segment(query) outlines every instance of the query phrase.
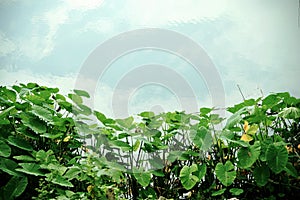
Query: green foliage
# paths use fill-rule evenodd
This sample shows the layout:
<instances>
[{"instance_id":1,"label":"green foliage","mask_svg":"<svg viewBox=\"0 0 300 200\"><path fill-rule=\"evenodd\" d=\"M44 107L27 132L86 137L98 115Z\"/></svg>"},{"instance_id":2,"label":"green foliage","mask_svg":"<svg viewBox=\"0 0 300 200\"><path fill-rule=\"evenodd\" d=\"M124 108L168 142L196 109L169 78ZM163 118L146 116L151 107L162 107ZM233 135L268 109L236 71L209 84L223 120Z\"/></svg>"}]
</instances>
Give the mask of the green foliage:
<instances>
[{"instance_id":1,"label":"green foliage","mask_svg":"<svg viewBox=\"0 0 300 200\"><path fill-rule=\"evenodd\" d=\"M300 149L300 100L285 93L272 94L264 98L250 99L227 109L232 115L226 120L214 113L214 108L200 108L199 113L171 112L156 114L148 111L123 119L111 119L99 111L93 110L84 104L85 98L91 97L86 91L75 90L65 96L59 93L59 89L40 86L35 83L29 83L0 88L0 199L157 199L161 197L179 199L187 195L191 199L226 199L234 197L241 199L298 199L300 187L299 177Z\"/></svg>"},{"instance_id":2,"label":"green foliage","mask_svg":"<svg viewBox=\"0 0 300 200\"><path fill-rule=\"evenodd\" d=\"M228 186L231 185L236 177L236 172L233 165L230 161L226 161L225 165L221 164L223 163L218 163L216 166L215 170L217 178L219 179L224 186Z\"/></svg>"},{"instance_id":3,"label":"green foliage","mask_svg":"<svg viewBox=\"0 0 300 200\"><path fill-rule=\"evenodd\" d=\"M199 179L196 175L192 174L199 170L196 164L194 164L189 167L190 166L185 166L181 169L180 174L180 178L181 182L185 189L189 190L192 189L199 180Z\"/></svg>"}]
</instances>

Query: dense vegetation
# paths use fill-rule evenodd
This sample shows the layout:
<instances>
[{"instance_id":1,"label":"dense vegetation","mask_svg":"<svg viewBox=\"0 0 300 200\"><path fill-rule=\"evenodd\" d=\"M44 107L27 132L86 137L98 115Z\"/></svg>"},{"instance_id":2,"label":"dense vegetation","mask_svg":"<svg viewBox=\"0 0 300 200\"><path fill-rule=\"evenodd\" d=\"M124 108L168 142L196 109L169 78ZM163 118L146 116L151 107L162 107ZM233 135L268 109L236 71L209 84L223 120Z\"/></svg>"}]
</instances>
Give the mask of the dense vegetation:
<instances>
[{"instance_id":1,"label":"dense vegetation","mask_svg":"<svg viewBox=\"0 0 300 200\"><path fill-rule=\"evenodd\" d=\"M285 93L271 94L265 98L249 99L226 110L231 113L229 119L223 119L210 108L200 108L199 113L169 112L156 115L151 112L143 112L134 117L123 119L111 119L98 111L92 110L83 103L84 98L89 98L89 93L76 89L66 96L59 94L59 89L46 87L33 83L0 87L0 199L152 199L181 199L222 199L235 197L241 199L299 199L300 195L299 162L300 144L300 100Z\"/></svg>"}]
</instances>

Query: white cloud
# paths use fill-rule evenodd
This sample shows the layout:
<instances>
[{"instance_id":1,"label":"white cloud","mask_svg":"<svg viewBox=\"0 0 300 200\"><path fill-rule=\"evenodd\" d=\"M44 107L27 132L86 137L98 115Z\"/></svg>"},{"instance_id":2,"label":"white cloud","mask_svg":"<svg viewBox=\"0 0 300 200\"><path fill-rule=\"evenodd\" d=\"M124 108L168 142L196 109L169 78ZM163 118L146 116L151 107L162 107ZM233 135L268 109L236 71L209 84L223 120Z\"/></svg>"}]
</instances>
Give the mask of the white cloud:
<instances>
[{"instance_id":1,"label":"white cloud","mask_svg":"<svg viewBox=\"0 0 300 200\"><path fill-rule=\"evenodd\" d=\"M102 18L95 21L89 21L85 26L82 31L85 32L91 32L104 33L106 34L112 32L114 29L114 25L113 21L107 18Z\"/></svg>"},{"instance_id":2,"label":"white cloud","mask_svg":"<svg viewBox=\"0 0 300 200\"><path fill-rule=\"evenodd\" d=\"M14 42L10 39L1 31L0 32L0 56L7 56L7 55L12 53L16 50L16 46Z\"/></svg>"},{"instance_id":3,"label":"white cloud","mask_svg":"<svg viewBox=\"0 0 300 200\"><path fill-rule=\"evenodd\" d=\"M70 9L80 9L78 10L83 9L81 10L93 9L97 8L101 6L104 0L65 0L65 1Z\"/></svg>"},{"instance_id":4,"label":"white cloud","mask_svg":"<svg viewBox=\"0 0 300 200\"><path fill-rule=\"evenodd\" d=\"M31 37L24 40L24 38L21 38L20 45L20 50L25 56L37 61L51 54L51 53L55 47L55 40L57 36L57 32L61 26L71 21L70 17L70 13L73 11L86 12L87 10L99 8L102 4L104 0L87 0L83 1L79 0L65 0L64 3L53 9L43 13L40 15L34 16L31 21L34 27L43 26L41 27L48 26L47 33L42 35L35 30L39 30L39 28L34 28Z\"/></svg>"},{"instance_id":5,"label":"white cloud","mask_svg":"<svg viewBox=\"0 0 300 200\"><path fill-rule=\"evenodd\" d=\"M146 1L132 0L128 0L124 5L125 7L121 10L122 15L121 16L127 20L131 24L137 26L162 26L167 25L171 23L190 23L194 21L204 20L208 18L213 19L217 18L227 13L227 6L228 8L227 0L223 1L211 0L212 1L197 0L177 1L167 0L163 1L159 0Z\"/></svg>"}]
</instances>

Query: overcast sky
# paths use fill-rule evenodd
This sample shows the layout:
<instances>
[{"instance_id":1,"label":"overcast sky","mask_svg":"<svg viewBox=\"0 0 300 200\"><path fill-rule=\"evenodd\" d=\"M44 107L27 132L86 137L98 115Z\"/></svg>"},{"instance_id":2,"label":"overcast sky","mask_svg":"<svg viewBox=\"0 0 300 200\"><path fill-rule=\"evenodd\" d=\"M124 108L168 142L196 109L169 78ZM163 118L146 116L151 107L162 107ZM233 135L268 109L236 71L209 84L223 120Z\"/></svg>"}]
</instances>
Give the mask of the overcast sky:
<instances>
[{"instance_id":1,"label":"overcast sky","mask_svg":"<svg viewBox=\"0 0 300 200\"><path fill-rule=\"evenodd\" d=\"M58 86L64 94L77 86L97 85L95 90L91 90L93 98L93 106L106 114L120 117L146 110L162 111L177 110L197 111L198 107L207 106L224 106L220 99L224 98L225 105L231 105L242 100L237 87L237 83L246 97L258 97L261 89L264 95L274 92L287 91L296 96L300 97L300 29L298 20L299 0L234 0L188 0L184 1L158 0L147 1L135 0L120 1L116 0L107 1L103 0L46 0L42 1L0 0L0 85L11 85L16 82L35 82L50 86ZM78 84L78 76L85 71L83 66L97 48L101 48L107 43L107 51L113 53L124 47L125 43L120 43L113 47L108 46L114 42L116 37L127 38L130 31L155 28L169 31L182 36L188 41L198 45L180 53L162 50L158 48L143 48L123 54L110 61L108 66L98 66L106 59L105 55L97 55L100 60L94 61L94 67L106 67L101 76L87 78L83 84ZM191 62L187 62L186 56L198 51L204 53L198 56L204 62L208 59L212 70L199 72ZM163 45L168 41L159 34L148 39ZM174 45L182 45L179 40L174 40ZM89 69L88 74L93 75L95 69Z\"/></svg>"}]
</instances>

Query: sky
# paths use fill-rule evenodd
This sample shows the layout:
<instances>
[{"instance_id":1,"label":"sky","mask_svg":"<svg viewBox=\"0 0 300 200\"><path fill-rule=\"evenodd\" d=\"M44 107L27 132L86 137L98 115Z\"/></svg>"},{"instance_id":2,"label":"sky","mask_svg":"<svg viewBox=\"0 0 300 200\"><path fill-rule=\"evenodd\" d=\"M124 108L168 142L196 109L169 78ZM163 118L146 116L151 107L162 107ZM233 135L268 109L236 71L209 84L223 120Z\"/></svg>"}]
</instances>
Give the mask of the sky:
<instances>
[{"instance_id":1,"label":"sky","mask_svg":"<svg viewBox=\"0 0 300 200\"><path fill-rule=\"evenodd\" d=\"M277 92L287 91L300 98L300 65L300 45L299 0L293 0L212 0L208 1L200 0L159 0L146 1L138 0L119 1L115 0L46 0L42 1L0 0L0 85L11 85L18 83L34 82L51 87L59 87L62 93L66 94L75 88L88 90L92 97L87 104L107 115L120 118L147 110L158 112L181 110L189 112L197 112L200 107L226 107L242 101L242 97L237 86L238 85L246 99Z\"/></svg>"}]
</instances>

